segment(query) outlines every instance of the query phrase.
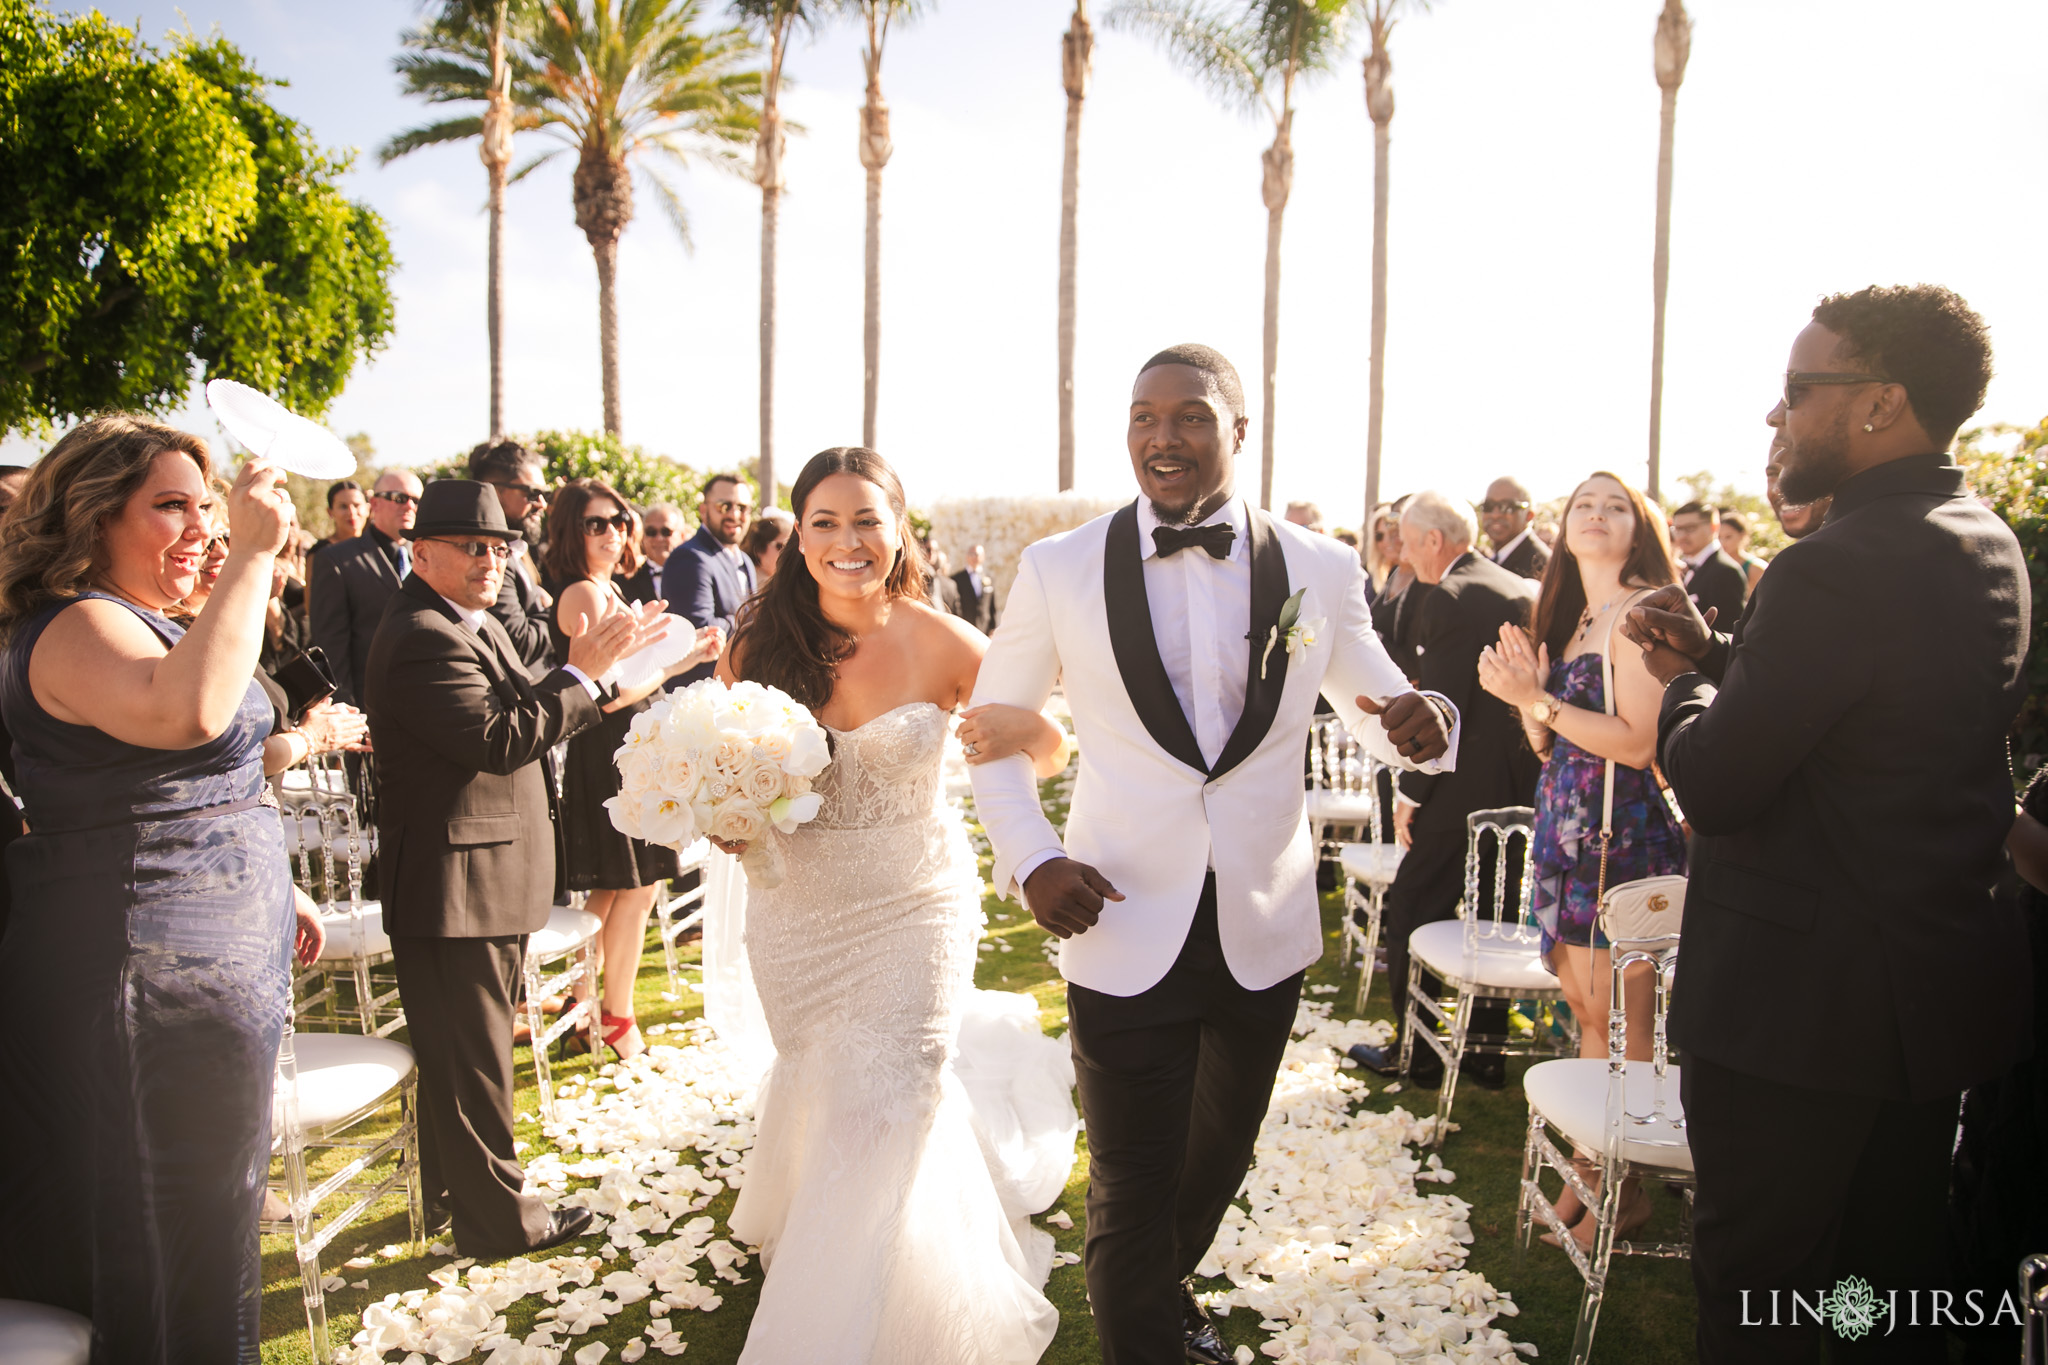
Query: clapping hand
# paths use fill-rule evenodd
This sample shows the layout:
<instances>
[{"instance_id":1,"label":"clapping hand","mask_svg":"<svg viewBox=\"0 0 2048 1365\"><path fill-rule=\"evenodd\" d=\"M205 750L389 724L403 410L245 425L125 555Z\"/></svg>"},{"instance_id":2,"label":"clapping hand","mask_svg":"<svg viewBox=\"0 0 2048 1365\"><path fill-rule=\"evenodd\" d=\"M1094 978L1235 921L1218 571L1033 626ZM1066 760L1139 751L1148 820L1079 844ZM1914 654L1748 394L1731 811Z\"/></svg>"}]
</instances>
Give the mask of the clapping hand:
<instances>
[{"instance_id":1,"label":"clapping hand","mask_svg":"<svg viewBox=\"0 0 2048 1365\"><path fill-rule=\"evenodd\" d=\"M1623 635L1643 649L1646 668L1661 685L1667 685L1676 677L1696 670L1696 663L1705 656L1714 641L1711 626L1717 618L1717 609L1708 608L1704 616L1681 585L1666 585L1647 595L1624 615L1620 628Z\"/></svg>"},{"instance_id":2,"label":"clapping hand","mask_svg":"<svg viewBox=\"0 0 2048 1365\"><path fill-rule=\"evenodd\" d=\"M297 728L307 740L312 754L335 752L371 752L366 715L355 707L327 699L311 704Z\"/></svg>"},{"instance_id":3,"label":"clapping hand","mask_svg":"<svg viewBox=\"0 0 2048 1365\"><path fill-rule=\"evenodd\" d=\"M665 670L665 677L673 678L721 657L725 643L723 631L718 625L710 625L698 629L692 651Z\"/></svg>"},{"instance_id":4,"label":"clapping hand","mask_svg":"<svg viewBox=\"0 0 2048 1365\"><path fill-rule=\"evenodd\" d=\"M1551 668L1547 645L1533 645L1527 632L1514 624L1502 624L1498 643L1481 650L1478 661L1478 679L1484 691L1518 708L1524 708L1544 697Z\"/></svg>"},{"instance_id":5,"label":"clapping hand","mask_svg":"<svg viewBox=\"0 0 2048 1365\"><path fill-rule=\"evenodd\" d=\"M665 613L665 601L658 599L635 608L609 613L593 625L586 614L579 613L575 630L571 631L567 664L593 680L604 674L620 659L665 636L673 619Z\"/></svg>"},{"instance_id":6,"label":"clapping hand","mask_svg":"<svg viewBox=\"0 0 2048 1365\"><path fill-rule=\"evenodd\" d=\"M1419 765L1443 756L1449 749L1449 737L1440 714L1432 704L1418 692L1408 692L1392 697L1383 704L1361 694L1355 700L1360 709L1368 715L1379 717L1384 731L1398 754Z\"/></svg>"}]
</instances>

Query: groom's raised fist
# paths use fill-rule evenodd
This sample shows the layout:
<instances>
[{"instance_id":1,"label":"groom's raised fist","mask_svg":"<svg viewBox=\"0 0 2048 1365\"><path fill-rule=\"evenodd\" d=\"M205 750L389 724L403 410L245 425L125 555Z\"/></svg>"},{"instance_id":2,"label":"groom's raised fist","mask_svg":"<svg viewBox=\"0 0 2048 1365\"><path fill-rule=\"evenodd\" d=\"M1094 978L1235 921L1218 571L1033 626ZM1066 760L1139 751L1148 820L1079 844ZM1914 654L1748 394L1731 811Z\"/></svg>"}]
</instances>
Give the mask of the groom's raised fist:
<instances>
[{"instance_id":1,"label":"groom's raised fist","mask_svg":"<svg viewBox=\"0 0 2048 1365\"><path fill-rule=\"evenodd\" d=\"M1397 752L1410 761L1419 764L1443 756L1449 749L1449 737L1441 712L1419 692L1408 692L1379 703L1366 696L1356 697L1356 703L1366 714L1380 717L1384 731Z\"/></svg>"},{"instance_id":2,"label":"groom's raised fist","mask_svg":"<svg viewBox=\"0 0 2048 1365\"><path fill-rule=\"evenodd\" d=\"M1062 940L1084 932L1098 921L1105 900L1122 901L1125 897L1093 867L1062 856L1048 861L1033 871L1024 883L1023 894L1027 907L1041 926Z\"/></svg>"}]
</instances>

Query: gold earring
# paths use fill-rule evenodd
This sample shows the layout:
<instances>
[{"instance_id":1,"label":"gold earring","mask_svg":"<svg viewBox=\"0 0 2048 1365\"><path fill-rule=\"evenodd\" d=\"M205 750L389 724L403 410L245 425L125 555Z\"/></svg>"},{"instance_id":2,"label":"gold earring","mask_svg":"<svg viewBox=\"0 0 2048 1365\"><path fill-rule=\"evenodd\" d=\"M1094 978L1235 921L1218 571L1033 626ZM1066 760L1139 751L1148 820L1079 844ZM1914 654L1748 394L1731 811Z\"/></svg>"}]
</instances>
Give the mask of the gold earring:
<instances>
[{"instance_id":1,"label":"gold earring","mask_svg":"<svg viewBox=\"0 0 2048 1365\"><path fill-rule=\"evenodd\" d=\"M1870 433L1874 431L1873 423L1865 423L1863 429L1866 433Z\"/></svg>"}]
</instances>

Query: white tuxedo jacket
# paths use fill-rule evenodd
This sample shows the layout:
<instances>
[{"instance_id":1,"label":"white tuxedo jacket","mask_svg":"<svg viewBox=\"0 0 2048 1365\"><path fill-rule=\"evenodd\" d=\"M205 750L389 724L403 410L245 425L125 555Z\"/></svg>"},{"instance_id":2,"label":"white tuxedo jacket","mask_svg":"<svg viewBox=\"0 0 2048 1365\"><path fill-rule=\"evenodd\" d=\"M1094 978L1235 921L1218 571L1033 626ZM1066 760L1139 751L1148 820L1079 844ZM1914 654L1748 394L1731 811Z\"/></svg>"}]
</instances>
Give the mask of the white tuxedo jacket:
<instances>
[{"instance_id":1,"label":"white tuxedo jacket","mask_svg":"<svg viewBox=\"0 0 2048 1365\"><path fill-rule=\"evenodd\" d=\"M1380 701L1413 690L1371 628L1359 557L1346 545L1251 510L1251 620L1244 713L1212 769L1205 761L1161 661L1149 614L1134 505L1028 547L981 668L973 700L1040 709L1063 676L1081 759L1064 843L1043 812L1028 756L971 767L977 810L995 849L994 884L1003 895L1017 895L1016 870L1041 852L1062 852L1099 870L1126 898L1106 903L1097 926L1063 942L1060 963L1065 979L1108 994L1132 996L1156 984L1176 961L1194 916L1207 869L1215 867L1221 947L1234 978L1249 990L1269 987L1316 961L1322 950L1313 843L1304 818L1304 756L1315 697L1322 693L1370 752L1403 768L1417 766L1395 753L1378 721L1356 708L1358 694ZM1260 659L1284 601L1302 589L1301 621L1326 620L1316 642L1290 657L1276 646L1260 677ZM1454 725L1451 751L1426 770L1451 769L1458 739Z\"/></svg>"}]
</instances>

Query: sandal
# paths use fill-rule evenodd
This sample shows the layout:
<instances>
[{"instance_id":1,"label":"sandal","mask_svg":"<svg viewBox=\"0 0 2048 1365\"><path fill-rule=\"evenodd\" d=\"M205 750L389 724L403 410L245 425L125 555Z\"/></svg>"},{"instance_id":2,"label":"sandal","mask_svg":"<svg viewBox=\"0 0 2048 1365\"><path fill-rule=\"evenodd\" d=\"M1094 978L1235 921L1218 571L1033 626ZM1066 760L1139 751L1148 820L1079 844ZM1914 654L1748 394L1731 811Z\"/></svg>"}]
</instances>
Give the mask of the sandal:
<instances>
[{"instance_id":1,"label":"sandal","mask_svg":"<svg viewBox=\"0 0 2048 1365\"><path fill-rule=\"evenodd\" d=\"M627 1060L644 1052L646 1046L637 1026L637 1021L634 1015L616 1016L601 1010L601 1024L603 1040L620 1060Z\"/></svg>"}]
</instances>

